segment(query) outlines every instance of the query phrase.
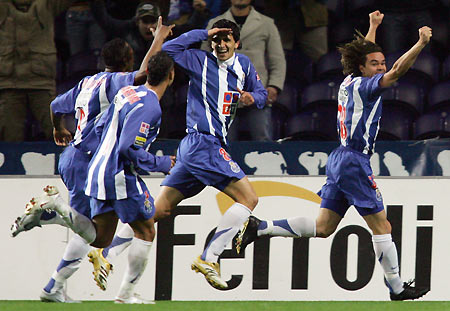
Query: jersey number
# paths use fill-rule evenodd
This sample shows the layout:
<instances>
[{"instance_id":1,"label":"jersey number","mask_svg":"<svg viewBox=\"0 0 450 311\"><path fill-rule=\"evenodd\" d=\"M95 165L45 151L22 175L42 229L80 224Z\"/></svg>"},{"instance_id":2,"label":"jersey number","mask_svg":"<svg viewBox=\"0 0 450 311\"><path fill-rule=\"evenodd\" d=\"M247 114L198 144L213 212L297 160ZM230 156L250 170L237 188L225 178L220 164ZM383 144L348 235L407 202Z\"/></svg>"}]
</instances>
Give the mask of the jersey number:
<instances>
[{"instance_id":1,"label":"jersey number","mask_svg":"<svg viewBox=\"0 0 450 311\"><path fill-rule=\"evenodd\" d=\"M346 114L346 109L343 105L339 103L338 108L338 115L340 130L340 136L342 140L346 140L348 135L348 133L347 128L345 124Z\"/></svg>"}]
</instances>

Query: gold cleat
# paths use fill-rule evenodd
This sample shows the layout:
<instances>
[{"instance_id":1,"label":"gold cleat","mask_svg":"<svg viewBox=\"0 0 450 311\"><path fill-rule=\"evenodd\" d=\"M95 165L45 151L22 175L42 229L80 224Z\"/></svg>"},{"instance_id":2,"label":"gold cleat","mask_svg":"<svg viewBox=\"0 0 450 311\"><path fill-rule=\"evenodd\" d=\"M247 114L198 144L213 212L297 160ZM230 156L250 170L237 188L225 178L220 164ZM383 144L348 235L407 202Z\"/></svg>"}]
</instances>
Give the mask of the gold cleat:
<instances>
[{"instance_id":1,"label":"gold cleat","mask_svg":"<svg viewBox=\"0 0 450 311\"><path fill-rule=\"evenodd\" d=\"M220 267L219 263L215 263L209 262L202 260L200 256L198 256L191 265L192 270L198 273L202 273L205 277L209 284L218 289L224 289L228 288L228 284L223 280L221 279L220 272Z\"/></svg>"},{"instance_id":2,"label":"gold cleat","mask_svg":"<svg viewBox=\"0 0 450 311\"><path fill-rule=\"evenodd\" d=\"M107 280L109 273L113 271L113 265L108 262L104 257L102 253L103 249L94 249L88 253L89 261L93 264L94 272L93 270L94 279L98 287L102 290L106 290L107 284Z\"/></svg>"}]
</instances>

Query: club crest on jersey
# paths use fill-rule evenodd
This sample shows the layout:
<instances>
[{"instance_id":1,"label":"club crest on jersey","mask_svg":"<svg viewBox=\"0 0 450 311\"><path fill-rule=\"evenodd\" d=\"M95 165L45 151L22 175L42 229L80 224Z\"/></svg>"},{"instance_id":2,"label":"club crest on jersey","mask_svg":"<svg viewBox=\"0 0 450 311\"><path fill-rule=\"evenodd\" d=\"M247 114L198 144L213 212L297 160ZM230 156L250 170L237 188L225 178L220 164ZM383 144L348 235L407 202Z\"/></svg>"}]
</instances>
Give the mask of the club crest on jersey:
<instances>
[{"instance_id":1,"label":"club crest on jersey","mask_svg":"<svg viewBox=\"0 0 450 311\"><path fill-rule=\"evenodd\" d=\"M147 140L146 138L138 136L136 136L135 139L134 145L142 147L144 146Z\"/></svg>"},{"instance_id":2,"label":"club crest on jersey","mask_svg":"<svg viewBox=\"0 0 450 311\"><path fill-rule=\"evenodd\" d=\"M229 162L229 163L231 170L235 173L236 173L240 172L240 168L236 162L232 161Z\"/></svg>"},{"instance_id":3,"label":"club crest on jersey","mask_svg":"<svg viewBox=\"0 0 450 311\"><path fill-rule=\"evenodd\" d=\"M380 190L377 188L375 189L376 193L376 197L377 201L381 201L380 202L382 201L382 196Z\"/></svg>"},{"instance_id":4,"label":"club crest on jersey","mask_svg":"<svg viewBox=\"0 0 450 311\"><path fill-rule=\"evenodd\" d=\"M153 208L153 205L149 199L150 197L150 195L147 190L146 192L145 190L144 195L145 193L145 198L144 205L146 209L149 213L151 213Z\"/></svg>"},{"instance_id":5,"label":"club crest on jersey","mask_svg":"<svg viewBox=\"0 0 450 311\"><path fill-rule=\"evenodd\" d=\"M150 127L150 124L143 122L142 122L140 127L139 132L147 136L148 136L149 131Z\"/></svg>"},{"instance_id":6,"label":"club crest on jersey","mask_svg":"<svg viewBox=\"0 0 450 311\"><path fill-rule=\"evenodd\" d=\"M231 159L231 158L227 152L226 152L224 148L220 148L219 151L220 155L221 154L225 161L230 161Z\"/></svg>"}]
</instances>

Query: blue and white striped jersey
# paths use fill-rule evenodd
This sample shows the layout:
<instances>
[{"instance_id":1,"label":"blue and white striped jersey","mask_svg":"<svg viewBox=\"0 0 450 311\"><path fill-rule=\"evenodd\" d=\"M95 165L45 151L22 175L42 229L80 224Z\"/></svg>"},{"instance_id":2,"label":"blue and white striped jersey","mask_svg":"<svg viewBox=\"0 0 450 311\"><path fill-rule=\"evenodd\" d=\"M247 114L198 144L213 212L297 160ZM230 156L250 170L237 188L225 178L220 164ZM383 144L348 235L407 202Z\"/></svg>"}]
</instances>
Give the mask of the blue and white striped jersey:
<instances>
[{"instance_id":1,"label":"blue and white striped jersey","mask_svg":"<svg viewBox=\"0 0 450 311\"><path fill-rule=\"evenodd\" d=\"M158 133L161 120L161 110L157 95L151 90L144 86L129 86L121 89L117 94L113 102L95 126L95 132L101 137L100 144L89 164L85 193L89 196L102 200L116 199L118 200L143 194L139 177L135 170L136 167L146 171L157 171L166 173L170 170L171 161L169 156L155 156L147 151L151 144L155 139Z\"/></svg>"},{"instance_id":2,"label":"blue and white striped jersey","mask_svg":"<svg viewBox=\"0 0 450 311\"><path fill-rule=\"evenodd\" d=\"M384 89L379 86L379 82L384 74L377 74L370 78L366 77L354 77L350 75L346 77L340 86L338 97L338 107L337 124L338 132L340 137L341 145L346 146L363 153L371 155L373 152L382 112L382 103L381 94Z\"/></svg>"},{"instance_id":3,"label":"blue and white striped jersey","mask_svg":"<svg viewBox=\"0 0 450 311\"><path fill-rule=\"evenodd\" d=\"M103 72L83 78L75 87L65 93L58 96L52 101L51 106L53 113L58 114L69 114L74 113L77 120L77 126L73 141L70 143L83 152L94 153L99 143L99 139L93 130L95 122L100 118L102 114L110 105L116 94L121 88L129 85L133 85L137 71L129 73L121 72Z\"/></svg>"},{"instance_id":4,"label":"blue and white striped jersey","mask_svg":"<svg viewBox=\"0 0 450 311\"><path fill-rule=\"evenodd\" d=\"M226 136L235 114L237 105L240 95L237 88L249 92L253 97L258 108L264 108L267 96L267 92L263 86L254 67L247 56L236 53L229 59L223 62L218 60L216 56L212 53L196 49L188 49L190 45L208 38L208 30L193 30L163 44L163 48L174 60L178 64L186 70L190 78L187 102L187 128L188 132L194 131L212 135L218 138L222 143L227 144Z\"/></svg>"}]
</instances>

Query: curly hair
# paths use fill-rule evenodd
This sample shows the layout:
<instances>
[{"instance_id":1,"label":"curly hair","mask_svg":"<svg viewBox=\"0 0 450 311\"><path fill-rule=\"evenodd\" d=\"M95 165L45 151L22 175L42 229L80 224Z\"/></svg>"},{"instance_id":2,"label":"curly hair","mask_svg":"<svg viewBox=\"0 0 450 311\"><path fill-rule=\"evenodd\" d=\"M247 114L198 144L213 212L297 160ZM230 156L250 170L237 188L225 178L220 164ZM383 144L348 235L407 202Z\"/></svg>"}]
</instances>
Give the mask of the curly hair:
<instances>
[{"instance_id":1,"label":"curly hair","mask_svg":"<svg viewBox=\"0 0 450 311\"><path fill-rule=\"evenodd\" d=\"M120 38L115 38L105 43L102 49L101 54L102 57L106 66L113 68L120 69L125 67L130 58L130 50L131 48L125 40Z\"/></svg>"},{"instance_id":2,"label":"curly hair","mask_svg":"<svg viewBox=\"0 0 450 311\"><path fill-rule=\"evenodd\" d=\"M147 80L150 85L155 86L159 85L168 75L174 66L174 63L171 57L164 51L160 51L151 57L149 60L147 68Z\"/></svg>"},{"instance_id":3,"label":"curly hair","mask_svg":"<svg viewBox=\"0 0 450 311\"><path fill-rule=\"evenodd\" d=\"M343 71L344 75L348 75L361 76L362 74L359 68L360 65L365 65L366 59L366 55L376 52L382 52L381 47L375 43L365 40L364 36L358 31L356 31L355 38L353 41L337 48L338 51L341 55L341 62L343 67Z\"/></svg>"}]
</instances>

